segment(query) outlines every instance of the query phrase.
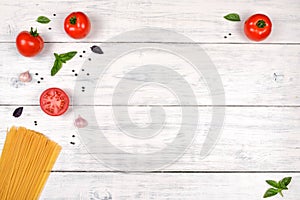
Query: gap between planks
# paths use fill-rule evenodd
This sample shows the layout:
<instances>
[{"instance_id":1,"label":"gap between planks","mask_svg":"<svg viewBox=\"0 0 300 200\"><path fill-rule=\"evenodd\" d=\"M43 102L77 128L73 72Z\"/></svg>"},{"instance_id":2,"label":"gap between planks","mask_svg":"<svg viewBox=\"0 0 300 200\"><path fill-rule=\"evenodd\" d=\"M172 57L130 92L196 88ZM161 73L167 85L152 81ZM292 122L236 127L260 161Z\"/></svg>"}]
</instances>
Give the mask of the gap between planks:
<instances>
[{"instance_id":1,"label":"gap between planks","mask_svg":"<svg viewBox=\"0 0 300 200\"><path fill-rule=\"evenodd\" d=\"M156 174L175 174L180 173L199 174L255 174L274 173L299 173L300 175L300 171L123 171L113 170L115 171L103 170L99 171L95 170L88 171L82 170L73 170L75 171L69 170L54 170L50 172L53 173L117 173L132 174L137 173Z\"/></svg>"},{"instance_id":2,"label":"gap between planks","mask_svg":"<svg viewBox=\"0 0 300 200\"><path fill-rule=\"evenodd\" d=\"M70 107L77 107L81 106L88 107L94 106L99 107L232 107L234 108L239 107L246 108L250 107L250 108L254 107L263 108L299 108L300 106L300 105L150 105L152 104L142 105L137 104L135 105L110 105L106 104L100 105L91 105L85 104L87 105L82 104L84 105L70 105ZM37 104L0 104L0 107L4 107L23 106L27 106L38 107L41 105Z\"/></svg>"},{"instance_id":3,"label":"gap between planks","mask_svg":"<svg viewBox=\"0 0 300 200\"><path fill-rule=\"evenodd\" d=\"M123 42L121 41L117 42L97 41L82 41L78 42L74 41L70 42L52 41L51 42L47 41L44 41L44 43L49 44L70 44L75 43L80 44L100 43L107 44L188 44L211 45L209 44L216 45L240 45L291 45L295 46L300 45L300 43L274 43L256 42L249 42L245 43L239 42L153 42L149 41L139 42ZM16 42L12 41L0 41L0 44L13 44Z\"/></svg>"}]
</instances>

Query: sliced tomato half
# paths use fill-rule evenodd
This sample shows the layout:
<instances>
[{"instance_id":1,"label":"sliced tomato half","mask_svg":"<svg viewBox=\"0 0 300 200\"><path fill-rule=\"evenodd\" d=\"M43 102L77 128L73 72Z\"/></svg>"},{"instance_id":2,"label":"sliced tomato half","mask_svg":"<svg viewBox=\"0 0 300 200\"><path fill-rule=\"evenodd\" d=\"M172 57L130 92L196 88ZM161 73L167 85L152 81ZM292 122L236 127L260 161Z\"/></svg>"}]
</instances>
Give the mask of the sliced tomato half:
<instances>
[{"instance_id":1,"label":"sliced tomato half","mask_svg":"<svg viewBox=\"0 0 300 200\"><path fill-rule=\"evenodd\" d=\"M67 110L69 106L69 98L68 96L62 89L58 88L49 88L42 93L40 97L40 106L43 111L47 114L51 116L59 116L65 113Z\"/></svg>"}]
</instances>

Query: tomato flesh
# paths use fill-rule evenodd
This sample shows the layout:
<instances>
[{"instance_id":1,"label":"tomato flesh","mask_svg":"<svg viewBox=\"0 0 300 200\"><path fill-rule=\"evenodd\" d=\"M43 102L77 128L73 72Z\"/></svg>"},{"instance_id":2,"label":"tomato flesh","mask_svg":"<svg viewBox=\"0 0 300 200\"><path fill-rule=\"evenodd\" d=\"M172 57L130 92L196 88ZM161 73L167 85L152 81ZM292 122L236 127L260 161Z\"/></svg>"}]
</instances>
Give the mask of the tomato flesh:
<instances>
[{"instance_id":1,"label":"tomato flesh","mask_svg":"<svg viewBox=\"0 0 300 200\"><path fill-rule=\"evenodd\" d=\"M58 88L49 88L42 93L40 97L40 106L43 111L47 114L51 116L59 116L65 113L67 110L69 106L69 98L67 94L62 90Z\"/></svg>"}]
</instances>

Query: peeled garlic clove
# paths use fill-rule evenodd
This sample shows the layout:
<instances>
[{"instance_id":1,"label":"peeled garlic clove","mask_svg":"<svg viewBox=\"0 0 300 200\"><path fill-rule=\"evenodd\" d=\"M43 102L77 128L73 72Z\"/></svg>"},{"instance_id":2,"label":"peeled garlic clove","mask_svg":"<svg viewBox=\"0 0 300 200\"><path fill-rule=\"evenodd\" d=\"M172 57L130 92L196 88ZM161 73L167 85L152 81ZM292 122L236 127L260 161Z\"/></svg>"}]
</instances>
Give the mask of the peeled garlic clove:
<instances>
[{"instance_id":1,"label":"peeled garlic clove","mask_svg":"<svg viewBox=\"0 0 300 200\"><path fill-rule=\"evenodd\" d=\"M77 119L75 119L74 125L78 128L83 128L87 126L88 124L88 122L83 118L79 115Z\"/></svg>"},{"instance_id":2,"label":"peeled garlic clove","mask_svg":"<svg viewBox=\"0 0 300 200\"><path fill-rule=\"evenodd\" d=\"M28 71L21 73L19 76L19 80L22 82L29 82L33 79L32 78L29 72L29 71Z\"/></svg>"}]
</instances>

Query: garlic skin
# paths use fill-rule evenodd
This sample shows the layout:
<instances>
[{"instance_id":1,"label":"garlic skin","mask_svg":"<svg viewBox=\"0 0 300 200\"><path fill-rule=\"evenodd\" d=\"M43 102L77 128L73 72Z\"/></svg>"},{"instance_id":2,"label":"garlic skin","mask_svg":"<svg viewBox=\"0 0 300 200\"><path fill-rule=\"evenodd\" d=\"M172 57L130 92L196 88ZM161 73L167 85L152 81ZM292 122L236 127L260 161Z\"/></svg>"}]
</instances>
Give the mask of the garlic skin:
<instances>
[{"instance_id":1,"label":"garlic skin","mask_svg":"<svg viewBox=\"0 0 300 200\"><path fill-rule=\"evenodd\" d=\"M19 80L22 82L31 82L32 78L29 72L30 71L28 71L21 73L19 76Z\"/></svg>"},{"instance_id":2,"label":"garlic skin","mask_svg":"<svg viewBox=\"0 0 300 200\"><path fill-rule=\"evenodd\" d=\"M83 118L79 115L77 119L75 119L74 124L75 127L79 128L83 128L87 126L88 124L88 122Z\"/></svg>"}]
</instances>

